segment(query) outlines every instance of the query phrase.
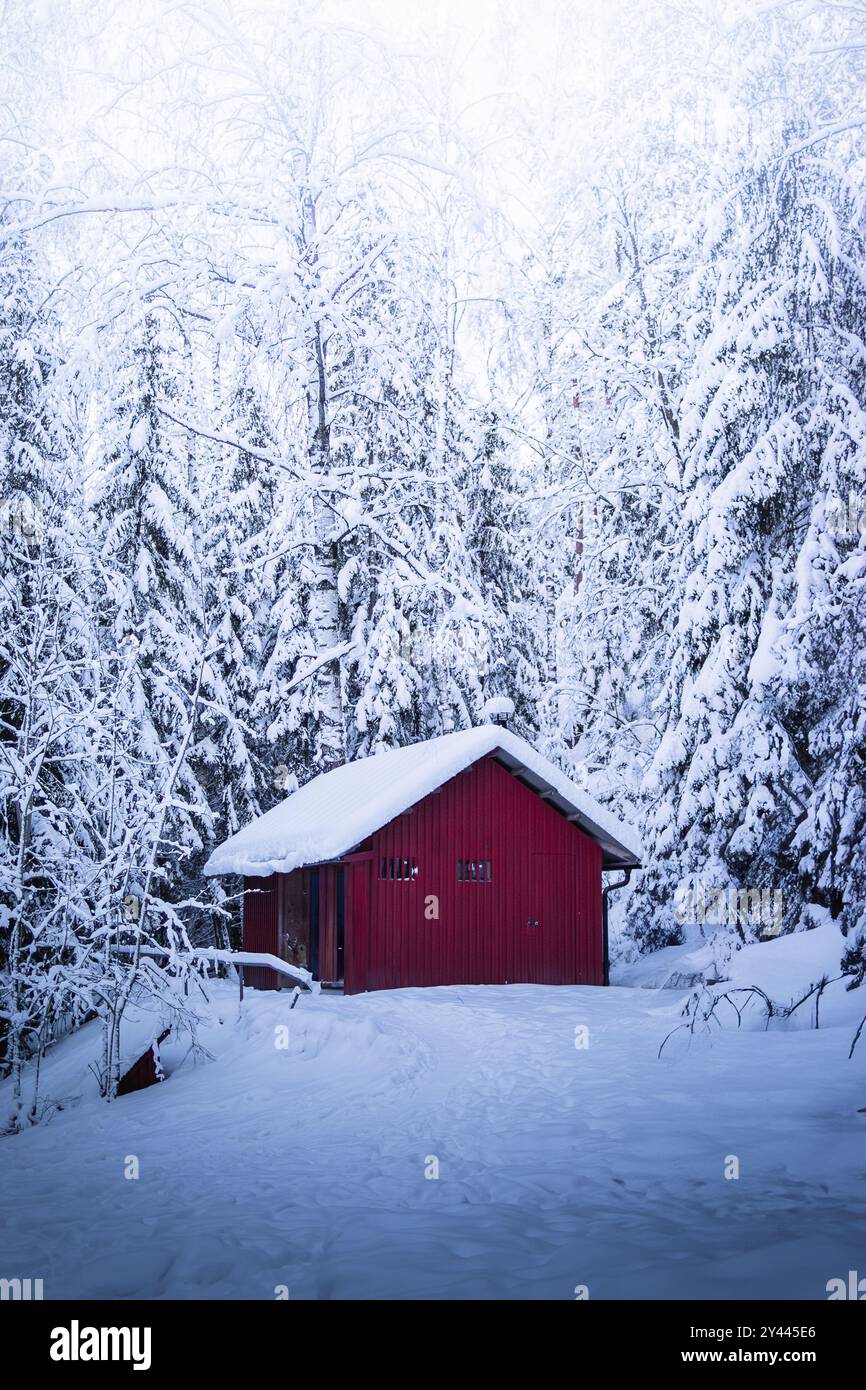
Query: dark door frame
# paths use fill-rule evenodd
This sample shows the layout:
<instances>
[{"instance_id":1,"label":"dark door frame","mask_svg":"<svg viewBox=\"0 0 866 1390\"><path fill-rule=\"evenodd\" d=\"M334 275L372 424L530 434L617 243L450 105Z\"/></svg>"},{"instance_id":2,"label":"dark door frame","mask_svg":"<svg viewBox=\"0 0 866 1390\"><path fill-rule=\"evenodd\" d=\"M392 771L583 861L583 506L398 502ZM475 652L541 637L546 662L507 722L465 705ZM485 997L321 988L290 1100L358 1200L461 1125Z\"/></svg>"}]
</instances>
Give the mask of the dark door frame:
<instances>
[{"instance_id":1,"label":"dark door frame","mask_svg":"<svg viewBox=\"0 0 866 1390\"><path fill-rule=\"evenodd\" d=\"M337 982L344 982L345 973L344 968L345 953L344 949L345 943L345 868L337 865L336 884L336 938Z\"/></svg>"}]
</instances>

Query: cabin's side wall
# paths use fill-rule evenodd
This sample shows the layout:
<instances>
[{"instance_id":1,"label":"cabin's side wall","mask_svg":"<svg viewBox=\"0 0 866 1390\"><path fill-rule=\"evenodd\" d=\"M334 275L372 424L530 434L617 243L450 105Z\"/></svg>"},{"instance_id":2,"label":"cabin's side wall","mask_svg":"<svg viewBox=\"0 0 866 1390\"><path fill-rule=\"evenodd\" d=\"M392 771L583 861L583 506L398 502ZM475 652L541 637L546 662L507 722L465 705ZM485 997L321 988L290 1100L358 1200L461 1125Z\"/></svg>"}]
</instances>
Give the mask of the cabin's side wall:
<instances>
[{"instance_id":1,"label":"cabin's side wall","mask_svg":"<svg viewBox=\"0 0 866 1390\"><path fill-rule=\"evenodd\" d=\"M380 830L373 838L366 973L354 949L350 990L369 989L461 983L603 983L600 847L493 758L485 758ZM457 863L485 866L484 875L458 880ZM401 864L401 877L390 878L392 860Z\"/></svg>"}]
</instances>

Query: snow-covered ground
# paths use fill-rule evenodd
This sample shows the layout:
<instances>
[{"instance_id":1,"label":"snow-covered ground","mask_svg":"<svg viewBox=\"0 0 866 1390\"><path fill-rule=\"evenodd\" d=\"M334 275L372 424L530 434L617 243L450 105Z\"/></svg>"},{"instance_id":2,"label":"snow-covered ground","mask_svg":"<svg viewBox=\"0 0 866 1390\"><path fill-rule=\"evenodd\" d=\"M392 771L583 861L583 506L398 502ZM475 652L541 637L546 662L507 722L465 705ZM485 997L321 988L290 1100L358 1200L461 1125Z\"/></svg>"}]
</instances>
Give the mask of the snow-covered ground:
<instances>
[{"instance_id":1,"label":"snow-covered ground","mask_svg":"<svg viewBox=\"0 0 866 1390\"><path fill-rule=\"evenodd\" d=\"M304 995L290 1013L287 996L247 992L240 1021L234 987L214 985L200 1038L214 1058L194 1064L181 1041L164 1053L167 1082L109 1105L99 1101L86 1067L98 1044L92 1025L57 1047L47 1066L46 1090L57 1098L79 1096L48 1123L0 1143L2 1276L43 1277L46 1297L270 1299L284 1285L292 1298L570 1298L585 1284L591 1298L824 1298L828 1279L866 1268L866 1114L866 1054L847 1060L854 1020L866 991L828 1002L828 1026L816 1031L804 1020L771 1032L750 1025L687 1042L680 1033L658 1060L659 1043L677 1022L685 992L639 988L456 987L341 997ZM140 1177L124 1177L131 1155L138 1158ZM739 1179L724 1177L732 1155L739 1160Z\"/></svg>"}]
</instances>

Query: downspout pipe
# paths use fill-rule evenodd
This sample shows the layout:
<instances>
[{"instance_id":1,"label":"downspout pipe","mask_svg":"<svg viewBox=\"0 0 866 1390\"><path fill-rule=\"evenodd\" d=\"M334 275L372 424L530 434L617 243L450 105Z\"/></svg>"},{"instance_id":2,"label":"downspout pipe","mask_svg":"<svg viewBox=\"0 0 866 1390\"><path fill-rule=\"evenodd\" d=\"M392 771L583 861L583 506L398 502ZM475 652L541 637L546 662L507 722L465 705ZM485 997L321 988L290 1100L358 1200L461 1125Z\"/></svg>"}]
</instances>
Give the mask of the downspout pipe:
<instances>
[{"instance_id":1,"label":"downspout pipe","mask_svg":"<svg viewBox=\"0 0 866 1390\"><path fill-rule=\"evenodd\" d=\"M627 885L636 866L622 869L624 876L620 882L604 884L602 891L603 924L603 986L610 986L609 931L608 913L609 909L608 896L611 891L618 891Z\"/></svg>"}]
</instances>

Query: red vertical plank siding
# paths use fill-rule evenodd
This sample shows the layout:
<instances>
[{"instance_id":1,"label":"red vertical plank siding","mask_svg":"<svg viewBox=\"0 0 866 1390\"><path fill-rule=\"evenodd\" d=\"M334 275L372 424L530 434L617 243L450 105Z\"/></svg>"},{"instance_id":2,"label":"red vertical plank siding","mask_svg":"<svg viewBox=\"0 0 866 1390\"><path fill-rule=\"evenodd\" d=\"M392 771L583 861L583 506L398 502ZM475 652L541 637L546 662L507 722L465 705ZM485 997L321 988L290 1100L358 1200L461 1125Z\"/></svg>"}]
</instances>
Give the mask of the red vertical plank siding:
<instances>
[{"instance_id":1,"label":"red vertical plank siding","mask_svg":"<svg viewBox=\"0 0 866 1390\"><path fill-rule=\"evenodd\" d=\"M372 989L458 983L602 983L601 850L591 839L491 757L486 757L375 834L369 891L366 987ZM493 882L457 882L457 859L492 862ZM418 865L415 879L381 878L381 865L404 858ZM347 969L347 992L363 989L364 971L353 960L352 970ZM432 898L438 899L438 919L424 916ZM354 911L348 918L350 933L356 932Z\"/></svg>"},{"instance_id":2,"label":"red vertical plank siding","mask_svg":"<svg viewBox=\"0 0 866 1390\"><path fill-rule=\"evenodd\" d=\"M351 863L346 867L345 890L344 991L348 994L364 991L367 987L367 953L370 906L370 881L372 864L369 859Z\"/></svg>"},{"instance_id":3,"label":"red vertical plank siding","mask_svg":"<svg viewBox=\"0 0 866 1390\"><path fill-rule=\"evenodd\" d=\"M333 982L337 979L337 871L334 865L326 865L319 870L319 906L318 979Z\"/></svg>"},{"instance_id":4,"label":"red vertical plank siding","mask_svg":"<svg viewBox=\"0 0 866 1390\"><path fill-rule=\"evenodd\" d=\"M265 878L247 877L244 881L242 942L244 951L264 952L279 956L277 875ZM246 966L244 970L245 984L258 989L277 989L279 985L277 973L270 968Z\"/></svg>"},{"instance_id":5,"label":"red vertical plank siding","mask_svg":"<svg viewBox=\"0 0 866 1390\"><path fill-rule=\"evenodd\" d=\"M580 936L585 944L587 977L587 983L604 984L603 917L601 892L602 874L602 849L588 837L584 836L585 874L586 882L598 884L598 892L586 894L582 899L583 928Z\"/></svg>"}]
</instances>

